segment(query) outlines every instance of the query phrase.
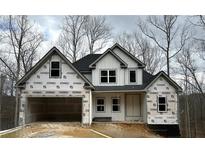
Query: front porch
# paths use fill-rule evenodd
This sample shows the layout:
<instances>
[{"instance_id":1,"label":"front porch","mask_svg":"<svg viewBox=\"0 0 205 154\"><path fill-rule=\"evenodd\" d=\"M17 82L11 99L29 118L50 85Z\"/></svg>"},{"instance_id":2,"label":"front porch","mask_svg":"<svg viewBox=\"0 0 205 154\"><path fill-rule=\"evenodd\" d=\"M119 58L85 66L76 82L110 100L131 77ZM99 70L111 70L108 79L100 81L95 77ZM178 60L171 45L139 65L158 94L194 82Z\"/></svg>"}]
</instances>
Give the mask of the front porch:
<instances>
[{"instance_id":1,"label":"front porch","mask_svg":"<svg viewBox=\"0 0 205 154\"><path fill-rule=\"evenodd\" d=\"M142 123L146 122L146 113L145 92L93 92L92 97L92 116L93 122L100 122L125 123Z\"/></svg>"}]
</instances>

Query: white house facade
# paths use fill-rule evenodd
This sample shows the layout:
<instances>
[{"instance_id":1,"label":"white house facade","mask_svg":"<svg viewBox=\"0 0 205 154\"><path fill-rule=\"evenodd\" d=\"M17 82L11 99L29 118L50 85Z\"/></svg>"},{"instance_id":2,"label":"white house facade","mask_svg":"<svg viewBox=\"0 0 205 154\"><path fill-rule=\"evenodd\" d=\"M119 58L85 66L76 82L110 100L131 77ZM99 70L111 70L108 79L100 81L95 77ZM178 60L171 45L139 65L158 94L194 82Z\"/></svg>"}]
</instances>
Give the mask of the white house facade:
<instances>
[{"instance_id":1,"label":"white house facade","mask_svg":"<svg viewBox=\"0 0 205 154\"><path fill-rule=\"evenodd\" d=\"M58 49L54 47L22 78L18 81L16 87L19 88L20 106L19 121L21 125L32 122L39 121L79 121L85 124L90 124L94 121L135 122L141 122L149 124L171 124L175 125L178 124L178 94L182 89L169 77L164 72L160 72L155 75L150 74L144 70L145 65L118 44L117 43L102 54L90 54L72 64Z\"/></svg>"}]
</instances>

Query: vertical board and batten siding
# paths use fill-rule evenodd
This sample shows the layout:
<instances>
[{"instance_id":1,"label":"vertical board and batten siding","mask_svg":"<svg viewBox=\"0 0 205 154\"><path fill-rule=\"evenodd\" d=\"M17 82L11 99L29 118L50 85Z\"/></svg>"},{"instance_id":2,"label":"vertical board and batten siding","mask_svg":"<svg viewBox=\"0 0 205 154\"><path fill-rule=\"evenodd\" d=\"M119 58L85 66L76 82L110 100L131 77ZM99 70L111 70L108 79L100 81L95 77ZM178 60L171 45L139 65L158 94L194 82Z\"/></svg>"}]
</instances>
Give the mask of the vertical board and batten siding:
<instances>
[{"instance_id":1,"label":"vertical board and batten siding","mask_svg":"<svg viewBox=\"0 0 205 154\"><path fill-rule=\"evenodd\" d=\"M93 112L92 118L101 117L111 117L112 119L112 121L141 121L146 122L146 118L145 105L144 100L145 94L131 93L116 93L112 92L114 93L94 93L93 96L93 110L92 108ZM136 116L135 114L130 117L126 110L127 106L128 104L129 106L129 102L126 102L128 95L131 95L129 94L136 96L139 102L140 103L135 105L139 105L137 107L138 113ZM103 98L105 102L105 111L103 112L97 112L96 109L96 104L97 98ZM112 98L120 98L120 112L113 112L112 109Z\"/></svg>"},{"instance_id":2,"label":"vertical board and batten siding","mask_svg":"<svg viewBox=\"0 0 205 154\"><path fill-rule=\"evenodd\" d=\"M104 56L101 60L97 62L96 67L96 68L92 70L92 81L93 85L98 86L117 86L124 85L124 68L123 70L120 66L120 62L113 56L114 55L108 54ZM116 70L116 83L100 83L100 76L101 70L109 70L107 69L112 70Z\"/></svg>"},{"instance_id":3,"label":"vertical board and batten siding","mask_svg":"<svg viewBox=\"0 0 205 154\"><path fill-rule=\"evenodd\" d=\"M125 121L125 93L95 93L97 94L93 94L93 106L92 104L93 108L93 113L92 117L94 118L95 117L112 117L112 120L115 121ZM103 98L105 103L105 111L103 112L97 112L96 109L96 102L97 98ZM112 98L120 98L120 112L113 112L112 109Z\"/></svg>"},{"instance_id":4,"label":"vertical board and batten siding","mask_svg":"<svg viewBox=\"0 0 205 154\"><path fill-rule=\"evenodd\" d=\"M142 84L142 69L138 68L138 64L128 56L126 54L122 54L120 50L119 54L117 53L118 51L116 53L120 58L128 64L128 68L125 69L120 67L120 63L113 55L109 54L105 55L96 65L96 68L92 70L92 81L93 85L98 86L118 86L129 85L129 70L132 69L136 70L136 77L137 81L135 84L139 85ZM110 83L108 84L104 83L100 83L100 71L103 70L108 70L106 69L116 70L116 83Z\"/></svg>"},{"instance_id":5,"label":"vertical board and batten siding","mask_svg":"<svg viewBox=\"0 0 205 154\"><path fill-rule=\"evenodd\" d=\"M90 90L88 90L84 89L84 83L85 83L77 73L68 65L57 55L52 55L51 59L46 62L26 81L26 86L24 87L26 88L21 91L21 105L20 120L19 118L20 124L24 124L25 122L25 106L27 105L28 97L81 97L82 99L82 113L82 123L86 124L90 123ZM60 61L61 69L62 69L62 73L60 78L50 78L49 76L50 64L50 60L51 60L56 61Z\"/></svg>"},{"instance_id":6,"label":"vertical board and batten siding","mask_svg":"<svg viewBox=\"0 0 205 154\"><path fill-rule=\"evenodd\" d=\"M136 69L136 73L137 77L136 75L137 80L136 84L139 85L141 85L143 81L142 80L142 69L140 68L138 68L138 63L131 58L126 54L124 52L117 48L115 48L114 47L113 52L116 54L125 62L128 64L128 68L126 69L125 70L125 75L124 73L125 80L123 81L126 81L122 84L127 85L131 84L129 82L129 69L134 69L132 68Z\"/></svg>"},{"instance_id":7,"label":"vertical board and batten siding","mask_svg":"<svg viewBox=\"0 0 205 154\"><path fill-rule=\"evenodd\" d=\"M150 124L178 124L177 109L177 94L175 88L168 83L163 77L159 77L148 89L147 96L146 94L147 110L147 123ZM158 98L159 96L166 97L167 107L167 112L158 112Z\"/></svg>"}]
</instances>

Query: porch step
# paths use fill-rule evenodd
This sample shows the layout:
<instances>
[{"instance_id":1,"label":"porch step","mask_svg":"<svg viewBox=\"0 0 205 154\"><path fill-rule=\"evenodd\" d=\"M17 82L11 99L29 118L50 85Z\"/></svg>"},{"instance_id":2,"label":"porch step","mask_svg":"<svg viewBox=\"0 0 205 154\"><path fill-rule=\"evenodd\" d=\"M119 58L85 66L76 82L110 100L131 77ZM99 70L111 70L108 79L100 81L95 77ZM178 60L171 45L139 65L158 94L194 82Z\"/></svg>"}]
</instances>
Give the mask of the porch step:
<instances>
[{"instance_id":1,"label":"porch step","mask_svg":"<svg viewBox=\"0 0 205 154\"><path fill-rule=\"evenodd\" d=\"M94 117L93 120L95 122L111 122L112 121L112 117Z\"/></svg>"}]
</instances>

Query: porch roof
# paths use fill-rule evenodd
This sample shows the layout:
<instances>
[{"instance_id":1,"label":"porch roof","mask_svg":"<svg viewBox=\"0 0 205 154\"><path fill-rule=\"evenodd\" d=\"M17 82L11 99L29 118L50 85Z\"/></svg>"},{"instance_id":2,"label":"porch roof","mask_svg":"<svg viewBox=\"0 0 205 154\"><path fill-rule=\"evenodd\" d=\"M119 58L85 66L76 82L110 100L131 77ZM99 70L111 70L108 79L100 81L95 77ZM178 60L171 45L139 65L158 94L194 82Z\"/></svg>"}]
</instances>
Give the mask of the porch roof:
<instances>
[{"instance_id":1,"label":"porch roof","mask_svg":"<svg viewBox=\"0 0 205 154\"><path fill-rule=\"evenodd\" d=\"M145 91L144 89L144 85L125 85L123 86L95 86L95 90L93 91Z\"/></svg>"}]
</instances>

